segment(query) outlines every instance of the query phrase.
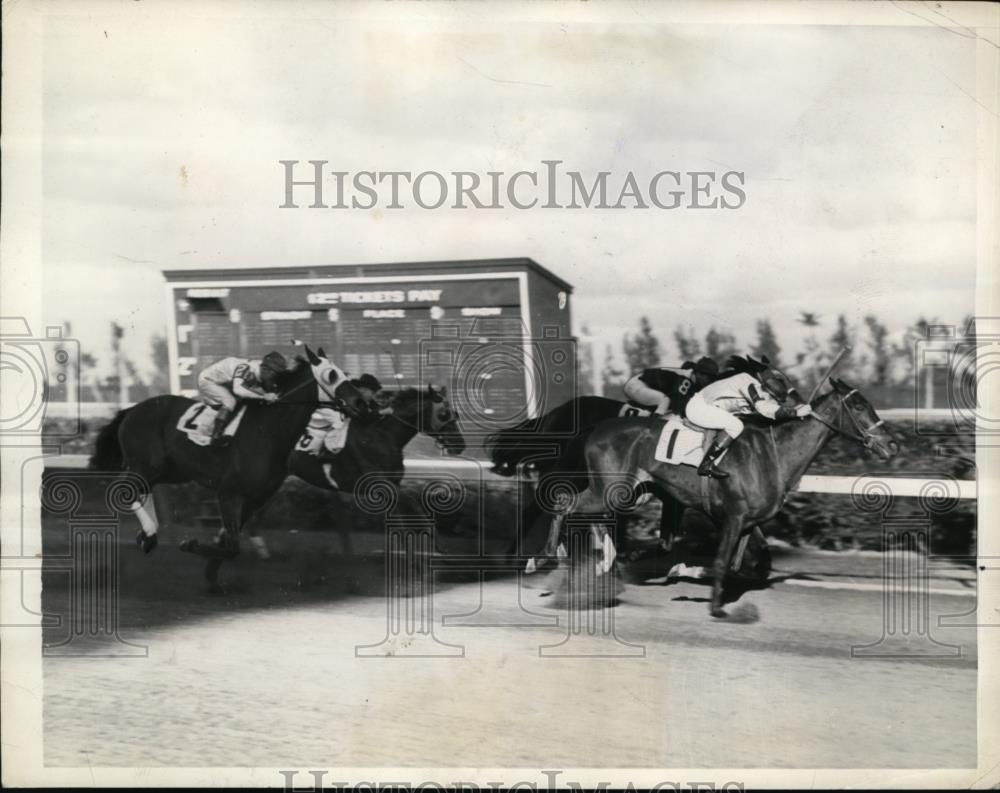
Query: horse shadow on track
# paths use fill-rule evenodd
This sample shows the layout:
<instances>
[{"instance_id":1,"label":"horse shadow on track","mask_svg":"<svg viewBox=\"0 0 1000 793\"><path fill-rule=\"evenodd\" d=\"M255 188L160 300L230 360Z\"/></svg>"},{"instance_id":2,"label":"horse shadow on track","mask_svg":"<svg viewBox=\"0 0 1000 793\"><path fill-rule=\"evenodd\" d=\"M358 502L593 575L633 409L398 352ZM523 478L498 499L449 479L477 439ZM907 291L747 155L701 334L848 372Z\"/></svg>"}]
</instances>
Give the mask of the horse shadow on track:
<instances>
[{"instance_id":1,"label":"horse shadow on track","mask_svg":"<svg viewBox=\"0 0 1000 793\"><path fill-rule=\"evenodd\" d=\"M42 607L45 644L58 644L84 612L107 603L119 628L143 630L250 611L293 608L297 606L338 603L385 598L389 592L384 532L354 535L350 554L345 552L337 532L272 530L260 532L269 549L269 559L259 558L250 543L245 541L242 554L224 571L222 593L213 593L204 576L204 563L179 549L178 542L186 535L206 536L212 532L172 526L162 531L161 542L154 552L146 555L134 544L135 526L131 517L123 518L111 546L105 545L101 553L73 554L74 533L66 519L43 514ZM407 597L442 592L473 579L466 573L428 573L426 565L416 565L402 578L409 584L392 592ZM409 562L396 557L395 570Z\"/></svg>"},{"instance_id":2,"label":"horse shadow on track","mask_svg":"<svg viewBox=\"0 0 1000 793\"><path fill-rule=\"evenodd\" d=\"M633 585L647 587L654 586L667 587L684 583L710 588L714 582L710 572L712 558L706 554L701 542L688 547L682 542L675 545L671 552L649 551L629 561L625 567L627 582ZM790 580L817 580L816 576L806 572L780 572L771 567L770 555L777 550L769 545L767 559L754 558L749 551L739 572L730 572L725 581L723 592L723 603L727 605L738 602L748 592L772 589L775 585ZM671 599L678 602L709 603L710 597L679 595Z\"/></svg>"}]
</instances>

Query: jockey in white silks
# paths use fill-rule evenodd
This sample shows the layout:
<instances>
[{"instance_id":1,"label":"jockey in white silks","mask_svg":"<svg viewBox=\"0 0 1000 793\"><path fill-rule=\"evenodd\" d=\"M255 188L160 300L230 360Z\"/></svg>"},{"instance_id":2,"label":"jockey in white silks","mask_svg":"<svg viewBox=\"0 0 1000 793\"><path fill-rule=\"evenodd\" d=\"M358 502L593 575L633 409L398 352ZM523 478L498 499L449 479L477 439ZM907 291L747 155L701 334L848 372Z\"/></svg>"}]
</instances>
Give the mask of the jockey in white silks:
<instances>
[{"instance_id":1,"label":"jockey in white silks","mask_svg":"<svg viewBox=\"0 0 1000 793\"><path fill-rule=\"evenodd\" d=\"M686 406L685 415L688 421L702 428L724 430L715 439L698 468L699 475L726 478L730 475L717 468L715 463L722 456L734 439L744 431L743 422L734 414L756 413L772 420L808 416L813 410L806 404L793 408L785 407L765 390L761 382L749 373L738 373L709 384L692 396Z\"/></svg>"},{"instance_id":2,"label":"jockey in white silks","mask_svg":"<svg viewBox=\"0 0 1000 793\"><path fill-rule=\"evenodd\" d=\"M337 408L324 407L315 411L310 420L307 433L311 438L323 438L321 445L312 447L320 455L335 455L345 447L349 422ZM359 392L369 407L377 405L377 396L383 387L377 378L370 374L365 373L358 378L349 381ZM381 415L393 412L391 408L380 408L376 411Z\"/></svg>"},{"instance_id":3,"label":"jockey in white silks","mask_svg":"<svg viewBox=\"0 0 1000 793\"><path fill-rule=\"evenodd\" d=\"M287 370L287 361L280 352L269 352L260 362L236 357L228 357L210 365L200 372L197 379L199 395L203 402L218 409L213 427L211 445L218 446L222 444L222 433L236 409L239 400L255 400L270 403L277 401L275 378L278 373Z\"/></svg>"}]
</instances>

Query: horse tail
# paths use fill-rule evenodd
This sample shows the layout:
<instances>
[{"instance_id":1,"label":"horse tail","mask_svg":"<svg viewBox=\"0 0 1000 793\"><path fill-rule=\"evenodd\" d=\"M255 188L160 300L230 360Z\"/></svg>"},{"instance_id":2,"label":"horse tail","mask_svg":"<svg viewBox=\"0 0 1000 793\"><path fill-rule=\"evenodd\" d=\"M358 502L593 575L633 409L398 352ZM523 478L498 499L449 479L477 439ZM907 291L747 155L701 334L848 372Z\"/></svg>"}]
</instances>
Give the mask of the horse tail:
<instances>
[{"instance_id":1,"label":"horse tail","mask_svg":"<svg viewBox=\"0 0 1000 793\"><path fill-rule=\"evenodd\" d=\"M111 422L104 426L100 431L95 442L94 452L89 461L89 468L93 470L108 471L120 471L124 469L124 458L119 439L119 433L120 425L132 408L127 408L118 412Z\"/></svg>"}]
</instances>

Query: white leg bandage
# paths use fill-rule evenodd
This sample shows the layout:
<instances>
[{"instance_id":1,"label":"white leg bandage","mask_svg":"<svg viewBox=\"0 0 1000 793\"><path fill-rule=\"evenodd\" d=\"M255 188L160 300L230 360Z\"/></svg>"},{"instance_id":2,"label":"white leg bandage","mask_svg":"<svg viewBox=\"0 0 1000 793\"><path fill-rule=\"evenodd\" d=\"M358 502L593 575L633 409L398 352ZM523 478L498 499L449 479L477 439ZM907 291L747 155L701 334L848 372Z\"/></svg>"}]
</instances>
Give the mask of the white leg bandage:
<instances>
[{"instance_id":1,"label":"white leg bandage","mask_svg":"<svg viewBox=\"0 0 1000 793\"><path fill-rule=\"evenodd\" d=\"M131 504L131 509L136 515L140 523L142 530L148 537L156 534L158 530L158 525L155 514L155 505L151 503L152 499L152 494L148 494L143 501L136 501Z\"/></svg>"}]
</instances>

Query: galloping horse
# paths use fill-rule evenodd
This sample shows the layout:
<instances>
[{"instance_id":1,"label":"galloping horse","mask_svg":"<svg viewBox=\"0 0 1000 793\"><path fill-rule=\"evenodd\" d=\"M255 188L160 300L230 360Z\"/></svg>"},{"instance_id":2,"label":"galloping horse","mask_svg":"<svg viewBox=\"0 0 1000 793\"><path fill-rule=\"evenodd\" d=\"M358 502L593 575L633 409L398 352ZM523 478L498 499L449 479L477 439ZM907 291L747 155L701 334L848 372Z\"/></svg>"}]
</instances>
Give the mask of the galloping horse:
<instances>
[{"instance_id":1,"label":"galloping horse","mask_svg":"<svg viewBox=\"0 0 1000 793\"><path fill-rule=\"evenodd\" d=\"M449 455L459 455L465 450L466 444L458 425L458 413L451 408L445 387L437 388L429 384L426 390L408 388L395 393L391 399L392 413L351 423L344 448L335 455L321 457L294 449L289 458L289 472L310 484L328 491L351 494L359 481L368 474L379 472L385 482L398 486L404 475L404 448L416 434L422 433L434 438ZM352 556L350 532L346 527L340 525L340 534L345 553Z\"/></svg>"},{"instance_id":2,"label":"galloping horse","mask_svg":"<svg viewBox=\"0 0 1000 793\"><path fill-rule=\"evenodd\" d=\"M607 397L587 395L575 397L541 416L501 430L487 438L487 445L493 465L492 471L504 477L515 477L521 464L531 468L540 478L552 474L575 475L565 481L579 482L578 489L584 489L586 480L585 443L591 431L603 421L620 416L629 403ZM546 514L545 508L537 498L528 498L522 512L519 530L523 534L513 539L505 554L512 558L519 554L531 557L540 551L544 540L530 533L539 518ZM675 528L679 525L685 507L664 492L656 492L662 503L660 526L660 538L668 548ZM631 407L632 414L642 415L642 408ZM656 486L650 485L649 491L653 492Z\"/></svg>"},{"instance_id":3,"label":"galloping horse","mask_svg":"<svg viewBox=\"0 0 1000 793\"><path fill-rule=\"evenodd\" d=\"M587 467L584 452L587 440L594 428L604 421L621 416L642 415L648 411L617 399L589 395L580 396L566 402L544 415L498 431L487 439L494 472L507 477L517 475L518 464L527 463L542 477L554 474L566 474L565 483L579 491L586 489ZM727 360L727 368L719 378L743 371L750 372L767 381L779 395L790 399L793 404L804 403L792 382L765 357L759 361L734 355ZM674 531L678 528L687 505L679 501L655 481L645 482L640 492L652 494L661 501L660 538L665 548L671 548ZM522 513L521 528L526 534L547 510L534 498L529 500ZM516 537L508 552L509 557L515 555L518 543ZM522 545L521 552L530 556L536 552ZM649 421L660 422L658 416Z\"/></svg>"},{"instance_id":4,"label":"galloping horse","mask_svg":"<svg viewBox=\"0 0 1000 793\"><path fill-rule=\"evenodd\" d=\"M404 475L403 449L416 434L423 433L433 438L451 455L462 454L466 445L458 425L458 415L448 402L446 389L429 385L425 391L410 387L399 392L391 399L392 412L379 418L351 422L345 447L335 455L320 457L294 449L289 458L289 472L318 487L335 492L350 492L362 476L375 471L385 473L386 481L397 485Z\"/></svg>"},{"instance_id":5,"label":"galloping horse","mask_svg":"<svg viewBox=\"0 0 1000 793\"><path fill-rule=\"evenodd\" d=\"M653 455L663 424L651 418L614 418L601 423L590 433L585 445L585 459L589 474L589 486L573 505L554 516L545 552L549 557L555 555L563 522L568 512L605 513L628 503L637 486L652 481L684 505L703 510L722 532L713 568L713 586L709 612L715 617L727 617L722 605L723 585L739 536L753 526L774 516L824 445L836 434L859 442L887 460L898 454L899 446L867 400L856 389L830 377L833 390L813 403L813 414L806 419L794 419L775 424L752 418L721 462L731 476L724 480L700 477L694 467L659 463Z\"/></svg>"},{"instance_id":6,"label":"galloping horse","mask_svg":"<svg viewBox=\"0 0 1000 793\"><path fill-rule=\"evenodd\" d=\"M192 539L181 542L181 549L208 558L205 574L213 588L218 588L217 574L223 560L239 555L239 531L270 499L288 475L288 456L304 431L314 410L323 402L335 404L355 417L367 413L365 400L343 372L326 358L321 347L316 354L306 346L307 360L298 358L295 366L277 377L279 398L274 404L248 403L244 417L230 445L224 448L196 446L176 426L195 400L173 395L155 396L122 411L99 433L89 467L97 470L130 472L141 476L149 486L149 493L137 493L132 508L142 525L136 540L147 554L156 547L158 526L151 492L157 484L196 482L216 491L224 527L215 543L207 545Z\"/></svg>"}]
</instances>

